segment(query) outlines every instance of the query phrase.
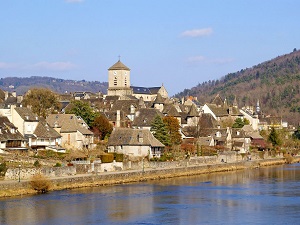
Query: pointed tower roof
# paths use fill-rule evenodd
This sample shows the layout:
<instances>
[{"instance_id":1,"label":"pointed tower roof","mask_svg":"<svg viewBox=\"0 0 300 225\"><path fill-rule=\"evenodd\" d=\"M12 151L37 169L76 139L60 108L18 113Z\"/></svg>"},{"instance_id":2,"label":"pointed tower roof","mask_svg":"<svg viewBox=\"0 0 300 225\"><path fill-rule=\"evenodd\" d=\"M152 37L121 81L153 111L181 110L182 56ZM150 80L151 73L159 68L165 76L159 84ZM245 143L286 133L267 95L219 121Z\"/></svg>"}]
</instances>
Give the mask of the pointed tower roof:
<instances>
[{"instance_id":1,"label":"pointed tower roof","mask_svg":"<svg viewBox=\"0 0 300 225\"><path fill-rule=\"evenodd\" d=\"M233 102L233 107L239 108L238 107L238 105L236 95Z\"/></svg>"},{"instance_id":2,"label":"pointed tower roof","mask_svg":"<svg viewBox=\"0 0 300 225\"><path fill-rule=\"evenodd\" d=\"M195 105L193 104L192 104L189 111L188 116L191 117L195 117L199 116L199 114L197 110Z\"/></svg>"},{"instance_id":3,"label":"pointed tower roof","mask_svg":"<svg viewBox=\"0 0 300 225\"><path fill-rule=\"evenodd\" d=\"M163 98L160 93L157 93L157 95L154 101L154 104L164 104L165 100Z\"/></svg>"},{"instance_id":4,"label":"pointed tower roof","mask_svg":"<svg viewBox=\"0 0 300 225\"><path fill-rule=\"evenodd\" d=\"M167 116L180 117L181 116L177 110L174 105L172 106L171 107L169 111L168 110Z\"/></svg>"},{"instance_id":5,"label":"pointed tower roof","mask_svg":"<svg viewBox=\"0 0 300 225\"><path fill-rule=\"evenodd\" d=\"M218 93L217 96L213 99L211 103L216 105L219 106L223 106L224 104L223 100L222 99Z\"/></svg>"},{"instance_id":6,"label":"pointed tower roof","mask_svg":"<svg viewBox=\"0 0 300 225\"><path fill-rule=\"evenodd\" d=\"M126 66L119 60L117 61L119 62L117 62L112 66L107 70L126 70L130 71L130 69Z\"/></svg>"}]
</instances>

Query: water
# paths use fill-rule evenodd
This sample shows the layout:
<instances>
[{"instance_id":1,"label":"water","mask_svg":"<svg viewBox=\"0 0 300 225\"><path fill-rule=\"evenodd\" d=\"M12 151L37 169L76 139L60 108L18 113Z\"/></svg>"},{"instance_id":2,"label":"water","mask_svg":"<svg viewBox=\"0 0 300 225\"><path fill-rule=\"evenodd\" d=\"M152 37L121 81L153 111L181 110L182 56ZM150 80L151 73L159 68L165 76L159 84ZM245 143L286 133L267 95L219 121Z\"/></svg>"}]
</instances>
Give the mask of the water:
<instances>
[{"instance_id":1,"label":"water","mask_svg":"<svg viewBox=\"0 0 300 225\"><path fill-rule=\"evenodd\" d=\"M16 198L0 199L0 224L124 224L273 224L300 224L300 164L280 166L233 172L189 177L105 187L91 188L53 192L43 195L39 195Z\"/></svg>"}]
</instances>

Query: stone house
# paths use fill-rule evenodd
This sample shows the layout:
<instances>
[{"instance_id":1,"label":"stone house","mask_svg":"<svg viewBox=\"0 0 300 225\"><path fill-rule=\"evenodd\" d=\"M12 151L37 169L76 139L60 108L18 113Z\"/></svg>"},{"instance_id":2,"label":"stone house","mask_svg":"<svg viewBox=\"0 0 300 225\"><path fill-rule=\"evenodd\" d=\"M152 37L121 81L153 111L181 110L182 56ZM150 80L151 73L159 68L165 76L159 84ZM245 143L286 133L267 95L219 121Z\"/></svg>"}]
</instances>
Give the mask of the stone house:
<instances>
[{"instance_id":1,"label":"stone house","mask_svg":"<svg viewBox=\"0 0 300 225\"><path fill-rule=\"evenodd\" d=\"M136 112L136 115L134 120L132 124L132 128L139 129L146 129L150 130L151 128L151 126L156 116L160 116L162 119L164 116L159 110L152 108L142 108Z\"/></svg>"},{"instance_id":2,"label":"stone house","mask_svg":"<svg viewBox=\"0 0 300 225\"><path fill-rule=\"evenodd\" d=\"M125 155L129 156L129 158L140 157L145 157L149 156L149 158L160 157L163 152L164 146L161 142L157 140L149 130L145 129L118 128L115 128L112 132L108 141L108 151L111 152L123 153Z\"/></svg>"},{"instance_id":3,"label":"stone house","mask_svg":"<svg viewBox=\"0 0 300 225\"><path fill-rule=\"evenodd\" d=\"M239 107L235 104L234 104L231 106L228 105L226 99L224 102L222 99L218 94L213 100L211 103L206 103L202 108L202 112L211 114L214 118L215 120L220 121L225 120L223 119L231 118L233 121L238 118L243 118L243 115L238 108Z\"/></svg>"},{"instance_id":4,"label":"stone house","mask_svg":"<svg viewBox=\"0 0 300 225\"><path fill-rule=\"evenodd\" d=\"M81 117L74 114L50 114L46 119L46 120L50 127L54 128L62 137L62 138L61 142L63 147L68 147L77 149L81 149L85 148L90 149L94 147L94 136L92 132L88 129L89 127Z\"/></svg>"},{"instance_id":5,"label":"stone house","mask_svg":"<svg viewBox=\"0 0 300 225\"><path fill-rule=\"evenodd\" d=\"M0 150L27 150L26 145L26 140L23 135L19 132L17 127L13 124L10 122L8 118L4 116L0 116Z\"/></svg>"}]
</instances>

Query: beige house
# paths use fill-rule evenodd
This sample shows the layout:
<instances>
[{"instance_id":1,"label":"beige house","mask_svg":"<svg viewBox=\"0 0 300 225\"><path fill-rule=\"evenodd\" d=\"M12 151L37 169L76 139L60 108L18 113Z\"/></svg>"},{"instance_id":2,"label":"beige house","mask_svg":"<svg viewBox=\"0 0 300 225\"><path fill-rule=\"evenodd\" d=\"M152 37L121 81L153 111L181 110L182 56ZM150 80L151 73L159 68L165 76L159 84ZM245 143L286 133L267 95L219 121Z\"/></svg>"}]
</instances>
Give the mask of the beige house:
<instances>
[{"instance_id":1,"label":"beige house","mask_svg":"<svg viewBox=\"0 0 300 225\"><path fill-rule=\"evenodd\" d=\"M89 149L94 147L94 137L92 132L88 129L88 125L85 122L80 116L76 116L75 114L52 114L48 116L46 120L49 125L50 126L56 130L62 137L62 145L63 147L67 147L79 149L87 148Z\"/></svg>"},{"instance_id":2,"label":"beige house","mask_svg":"<svg viewBox=\"0 0 300 225\"><path fill-rule=\"evenodd\" d=\"M122 153L130 157L144 157L149 156L149 158L160 157L163 152L164 146L161 142L157 140L149 130L145 129L118 128L115 128L111 134L108 143L108 151L113 152Z\"/></svg>"}]
</instances>

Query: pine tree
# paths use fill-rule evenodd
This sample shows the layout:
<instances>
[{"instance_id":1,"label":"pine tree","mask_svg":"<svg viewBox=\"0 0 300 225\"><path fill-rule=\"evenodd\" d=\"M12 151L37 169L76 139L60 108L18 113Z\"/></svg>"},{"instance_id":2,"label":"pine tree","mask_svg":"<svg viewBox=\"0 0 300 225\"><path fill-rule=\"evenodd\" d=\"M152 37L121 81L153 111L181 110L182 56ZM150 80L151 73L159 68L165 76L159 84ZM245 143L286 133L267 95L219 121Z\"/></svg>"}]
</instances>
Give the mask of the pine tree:
<instances>
[{"instance_id":1,"label":"pine tree","mask_svg":"<svg viewBox=\"0 0 300 225\"><path fill-rule=\"evenodd\" d=\"M156 138L163 144L167 146L170 146L170 137L166 126L162 119L159 115L157 115L154 120L152 124L151 123L151 128L150 130L153 134L155 138Z\"/></svg>"},{"instance_id":2,"label":"pine tree","mask_svg":"<svg viewBox=\"0 0 300 225\"><path fill-rule=\"evenodd\" d=\"M274 147L277 146L281 145L281 141L279 137L278 132L274 129L276 128L272 127L271 131L268 137L268 141L271 142Z\"/></svg>"}]
</instances>

